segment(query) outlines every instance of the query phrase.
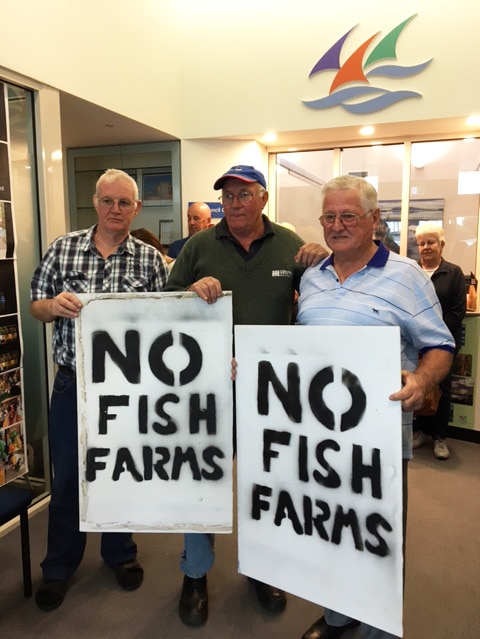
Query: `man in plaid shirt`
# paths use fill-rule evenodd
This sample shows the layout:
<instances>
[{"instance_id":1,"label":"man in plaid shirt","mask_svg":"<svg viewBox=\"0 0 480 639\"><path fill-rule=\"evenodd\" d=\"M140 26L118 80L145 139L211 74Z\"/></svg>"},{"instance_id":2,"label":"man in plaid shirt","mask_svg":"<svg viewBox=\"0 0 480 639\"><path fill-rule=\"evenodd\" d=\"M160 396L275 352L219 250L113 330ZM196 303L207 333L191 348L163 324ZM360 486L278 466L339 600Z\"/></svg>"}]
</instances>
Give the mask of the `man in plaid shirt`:
<instances>
[{"instance_id":1,"label":"man in plaid shirt","mask_svg":"<svg viewBox=\"0 0 480 639\"><path fill-rule=\"evenodd\" d=\"M71 232L55 240L50 246L33 276L31 284L31 314L41 322L53 322L53 357L58 366L52 394L49 422L51 455L54 473L49 510L48 539L47 555L41 565L44 579L36 594L36 603L41 610L49 611L58 608L63 602L70 580L82 559L86 542L86 533L79 531L78 465L75 336L74 319L79 315L82 305L76 294L81 293L162 291L167 279L167 266L160 252L130 235L131 223L141 210L137 184L126 172L109 168L97 181L93 202L98 218L97 224L89 229ZM143 570L136 559L137 547L130 533L102 533L101 554L106 564L113 569L118 583L124 590L135 590L143 582Z\"/></svg>"}]
</instances>

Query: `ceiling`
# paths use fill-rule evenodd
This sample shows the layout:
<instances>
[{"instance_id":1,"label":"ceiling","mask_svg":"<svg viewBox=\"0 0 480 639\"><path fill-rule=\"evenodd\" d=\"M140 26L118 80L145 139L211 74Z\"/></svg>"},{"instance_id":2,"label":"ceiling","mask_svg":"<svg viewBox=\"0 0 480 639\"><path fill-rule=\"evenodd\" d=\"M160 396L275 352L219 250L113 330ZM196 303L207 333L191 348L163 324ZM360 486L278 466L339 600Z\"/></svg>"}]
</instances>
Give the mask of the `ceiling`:
<instances>
[{"instance_id":1,"label":"ceiling","mask_svg":"<svg viewBox=\"0 0 480 639\"><path fill-rule=\"evenodd\" d=\"M65 148L77 148L95 146L107 146L111 145L169 141L177 139L171 135L128 118L67 93L60 93L60 100L62 139Z\"/></svg>"},{"instance_id":2,"label":"ceiling","mask_svg":"<svg viewBox=\"0 0 480 639\"><path fill-rule=\"evenodd\" d=\"M473 130L468 128L464 118L448 118L450 119L412 122L376 124L374 134L368 138L362 137L359 133L360 126L326 128L322 129L281 132L274 143L264 143L262 139L265 132L255 134L226 136L217 139L242 140L255 140L266 146L269 152L277 152L294 150L306 150L347 146L353 146L394 142L409 140L449 139L480 135L479 129ZM60 93L62 137L64 148L78 148L82 147L169 141L178 139L171 135L66 93Z\"/></svg>"}]
</instances>

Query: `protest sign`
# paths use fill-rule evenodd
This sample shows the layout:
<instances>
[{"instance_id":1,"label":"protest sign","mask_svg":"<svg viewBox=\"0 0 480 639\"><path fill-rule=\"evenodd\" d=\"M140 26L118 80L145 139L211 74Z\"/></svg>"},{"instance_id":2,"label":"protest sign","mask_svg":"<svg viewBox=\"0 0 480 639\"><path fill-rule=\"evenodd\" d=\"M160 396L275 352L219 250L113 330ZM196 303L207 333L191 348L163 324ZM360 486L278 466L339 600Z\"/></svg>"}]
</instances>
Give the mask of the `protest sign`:
<instances>
[{"instance_id":1,"label":"protest sign","mask_svg":"<svg viewBox=\"0 0 480 639\"><path fill-rule=\"evenodd\" d=\"M402 636L402 486L401 405L387 398L401 387L400 333L398 327L236 326L235 331L237 407L239 569L242 573L397 635Z\"/></svg>"},{"instance_id":2,"label":"protest sign","mask_svg":"<svg viewBox=\"0 0 480 639\"><path fill-rule=\"evenodd\" d=\"M84 305L76 324L79 442L80 526L83 531L231 532L232 523L232 400L231 379L232 325L231 294L226 294L213 305L208 305L191 292L79 295Z\"/></svg>"}]
</instances>

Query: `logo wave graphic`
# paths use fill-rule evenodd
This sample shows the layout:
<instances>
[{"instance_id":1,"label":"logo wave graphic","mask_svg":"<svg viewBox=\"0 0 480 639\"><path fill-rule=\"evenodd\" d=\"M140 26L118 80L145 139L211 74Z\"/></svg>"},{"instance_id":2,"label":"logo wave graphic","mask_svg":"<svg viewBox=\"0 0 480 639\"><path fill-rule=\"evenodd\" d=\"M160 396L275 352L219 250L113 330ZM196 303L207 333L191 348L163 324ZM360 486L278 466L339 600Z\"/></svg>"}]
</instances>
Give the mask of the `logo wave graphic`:
<instances>
[{"instance_id":1,"label":"logo wave graphic","mask_svg":"<svg viewBox=\"0 0 480 639\"><path fill-rule=\"evenodd\" d=\"M331 84L328 96L314 100L302 101L308 108L323 109L339 106L352 113L359 114L367 114L384 109L404 99L423 97L418 92L406 90L391 91L371 84L371 79L380 77L389 78L406 78L420 73L431 63L432 59L413 66L402 66L395 64L376 65L380 61L397 60L396 49L397 40L405 27L418 14L414 14L399 24L381 39L364 61L367 50L380 33L376 33L361 44L343 64L339 63L342 49L348 37L356 27L352 27L321 57L311 70L309 77L323 71L335 70L337 72ZM345 86L354 82L355 86ZM363 96L365 101L359 101Z\"/></svg>"}]
</instances>

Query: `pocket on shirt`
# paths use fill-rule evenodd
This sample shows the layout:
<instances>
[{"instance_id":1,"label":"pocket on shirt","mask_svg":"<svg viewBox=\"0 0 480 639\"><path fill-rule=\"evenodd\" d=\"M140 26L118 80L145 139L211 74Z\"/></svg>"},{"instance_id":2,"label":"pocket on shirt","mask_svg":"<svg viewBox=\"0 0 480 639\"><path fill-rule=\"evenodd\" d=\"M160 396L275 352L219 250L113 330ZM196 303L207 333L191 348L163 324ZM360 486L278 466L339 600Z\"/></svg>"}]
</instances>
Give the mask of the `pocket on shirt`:
<instances>
[{"instance_id":1,"label":"pocket on shirt","mask_svg":"<svg viewBox=\"0 0 480 639\"><path fill-rule=\"evenodd\" d=\"M64 275L63 282L63 291L78 294L88 292L88 283L85 274L82 272L69 271Z\"/></svg>"},{"instance_id":2,"label":"pocket on shirt","mask_svg":"<svg viewBox=\"0 0 480 639\"><path fill-rule=\"evenodd\" d=\"M125 275L122 282L122 290L126 292L147 292L151 290L151 286L150 279L146 275L140 274L136 274L134 275Z\"/></svg>"}]
</instances>

